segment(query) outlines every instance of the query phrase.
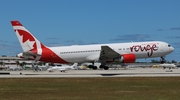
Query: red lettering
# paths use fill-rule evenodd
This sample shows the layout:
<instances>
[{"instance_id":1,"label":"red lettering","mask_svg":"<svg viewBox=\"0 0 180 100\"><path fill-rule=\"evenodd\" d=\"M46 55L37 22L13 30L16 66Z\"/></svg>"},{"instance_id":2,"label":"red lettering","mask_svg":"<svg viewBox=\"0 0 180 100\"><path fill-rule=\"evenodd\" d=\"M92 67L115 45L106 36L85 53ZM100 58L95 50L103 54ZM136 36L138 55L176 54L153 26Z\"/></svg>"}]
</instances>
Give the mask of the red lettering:
<instances>
[{"instance_id":1,"label":"red lettering","mask_svg":"<svg viewBox=\"0 0 180 100\"><path fill-rule=\"evenodd\" d=\"M134 49L137 53L138 52L140 47L139 46L135 46Z\"/></svg>"},{"instance_id":2,"label":"red lettering","mask_svg":"<svg viewBox=\"0 0 180 100\"><path fill-rule=\"evenodd\" d=\"M133 50L134 46L130 47L131 52L133 52Z\"/></svg>"},{"instance_id":3,"label":"red lettering","mask_svg":"<svg viewBox=\"0 0 180 100\"><path fill-rule=\"evenodd\" d=\"M153 45L148 44L144 46L140 45L138 45L130 47L131 52L135 51L136 52L142 51L140 52L146 51L149 58L150 57L153 55L153 52L158 50L157 46L155 45L157 44L151 44Z\"/></svg>"}]
</instances>

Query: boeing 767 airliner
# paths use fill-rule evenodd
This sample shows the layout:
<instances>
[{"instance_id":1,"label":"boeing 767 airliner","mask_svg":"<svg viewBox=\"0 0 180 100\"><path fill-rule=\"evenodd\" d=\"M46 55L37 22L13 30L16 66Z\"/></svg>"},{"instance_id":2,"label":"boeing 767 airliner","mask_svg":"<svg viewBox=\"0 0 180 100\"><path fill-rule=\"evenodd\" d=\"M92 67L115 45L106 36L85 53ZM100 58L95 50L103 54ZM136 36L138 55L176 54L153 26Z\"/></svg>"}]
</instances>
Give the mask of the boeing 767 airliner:
<instances>
[{"instance_id":1,"label":"boeing 767 airliner","mask_svg":"<svg viewBox=\"0 0 180 100\"><path fill-rule=\"evenodd\" d=\"M166 42L158 41L140 42L120 43L100 44L86 45L66 46L52 47L48 47L43 44L37 39L18 21L11 21L11 23L22 47L23 51L22 53L18 54L18 57L25 58L23 59L28 59L37 61L41 61L55 63L77 63L90 62L92 63L91 67L94 69L97 69L97 66L93 66L94 62L99 62L101 63L100 68L104 68L106 71L108 68L107 63L117 61L124 63L132 63L136 61L136 59L145 58L161 57L163 61L164 60L164 56L174 51L174 48L167 43Z\"/></svg>"}]
</instances>

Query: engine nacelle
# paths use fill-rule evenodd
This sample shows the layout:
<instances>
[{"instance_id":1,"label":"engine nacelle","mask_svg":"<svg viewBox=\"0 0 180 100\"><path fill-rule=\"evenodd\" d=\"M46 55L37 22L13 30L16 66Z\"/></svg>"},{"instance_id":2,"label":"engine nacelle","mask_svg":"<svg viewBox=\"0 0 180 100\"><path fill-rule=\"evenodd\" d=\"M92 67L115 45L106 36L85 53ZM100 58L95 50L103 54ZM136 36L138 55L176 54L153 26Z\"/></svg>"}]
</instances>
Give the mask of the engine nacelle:
<instances>
[{"instance_id":1,"label":"engine nacelle","mask_svg":"<svg viewBox=\"0 0 180 100\"><path fill-rule=\"evenodd\" d=\"M113 60L116 61L126 63L134 63L136 60L136 58L134 54L124 54L122 55L121 56L121 57L117 59Z\"/></svg>"},{"instance_id":2,"label":"engine nacelle","mask_svg":"<svg viewBox=\"0 0 180 100\"><path fill-rule=\"evenodd\" d=\"M133 54L125 54L121 55L121 57L114 59L108 60L107 63L116 62L129 63L134 63L136 60L136 56Z\"/></svg>"}]
</instances>

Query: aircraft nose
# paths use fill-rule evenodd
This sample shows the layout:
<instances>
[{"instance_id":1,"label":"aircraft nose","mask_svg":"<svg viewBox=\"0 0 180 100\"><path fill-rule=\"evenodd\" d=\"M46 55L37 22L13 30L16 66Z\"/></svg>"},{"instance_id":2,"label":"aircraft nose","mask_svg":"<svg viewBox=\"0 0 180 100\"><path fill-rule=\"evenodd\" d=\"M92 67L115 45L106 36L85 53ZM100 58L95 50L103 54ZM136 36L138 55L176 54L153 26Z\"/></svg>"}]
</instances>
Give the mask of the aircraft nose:
<instances>
[{"instance_id":1,"label":"aircraft nose","mask_svg":"<svg viewBox=\"0 0 180 100\"><path fill-rule=\"evenodd\" d=\"M173 52L174 50L173 46L172 48L171 46L170 51Z\"/></svg>"}]
</instances>

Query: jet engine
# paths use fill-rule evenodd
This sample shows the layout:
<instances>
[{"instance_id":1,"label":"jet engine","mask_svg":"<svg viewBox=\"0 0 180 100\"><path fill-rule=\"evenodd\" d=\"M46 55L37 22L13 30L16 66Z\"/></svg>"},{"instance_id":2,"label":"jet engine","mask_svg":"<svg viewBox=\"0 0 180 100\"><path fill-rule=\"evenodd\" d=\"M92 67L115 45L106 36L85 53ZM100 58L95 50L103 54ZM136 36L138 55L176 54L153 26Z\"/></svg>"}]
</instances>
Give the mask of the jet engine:
<instances>
[{"instance_id":1,"label":"jet engine","mask_svg":"<svg viewBox=\"0 0 180 100\"><path fill-rule=\"evenodd\" d=\"M125 63L134 63L136 60L136 58L134 54L122 54L119 58L114 60L115 61L117 61Z\"/></svg>"},{"instance_id":2,"label":"jet engine","mask_svg":"<svg viewBox=\"0 0 180 100\"><path fill-rule=\"evenodd\" d=\"M134 54L123 54L121 57L121 61L124 63L134 63L136 60L136 58Z\"/></svg>"}]
</instances>

